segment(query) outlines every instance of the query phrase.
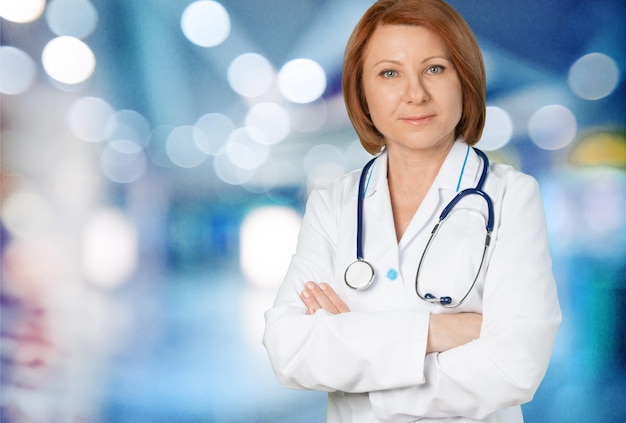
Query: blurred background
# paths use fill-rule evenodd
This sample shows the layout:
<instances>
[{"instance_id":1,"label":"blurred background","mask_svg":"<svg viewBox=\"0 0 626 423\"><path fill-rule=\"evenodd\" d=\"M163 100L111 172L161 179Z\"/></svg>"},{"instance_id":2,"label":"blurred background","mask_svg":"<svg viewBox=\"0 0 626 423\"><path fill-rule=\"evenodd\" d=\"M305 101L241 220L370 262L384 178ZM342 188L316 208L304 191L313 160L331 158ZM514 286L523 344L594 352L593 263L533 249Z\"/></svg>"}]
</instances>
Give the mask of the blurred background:
<instances>
[{"instance_id":1,"label":"blurred background","mask_svg":"<svg viewBox=\"0 0 626 423\"><path fill-rule=\"evenodd\" d=\"M262 346L263 312L270 307L292 252L309 190L364 164L367 158L348 121L339 87L343 48L355 23L372 2L361 0L208 0L0 0L1 188L1 422L324 422L325 394L287 390L277 383ZM488 77L488 119L480 146L495 161L507 163L538 178L545 203L556 275L564 318L549 371L533 402L523 406L527 422L626 421L626 326L622 311L626 305L626 163L625 4L622 0L451 2L474 29L484 53Z\"/></svg>"}]
</instances>

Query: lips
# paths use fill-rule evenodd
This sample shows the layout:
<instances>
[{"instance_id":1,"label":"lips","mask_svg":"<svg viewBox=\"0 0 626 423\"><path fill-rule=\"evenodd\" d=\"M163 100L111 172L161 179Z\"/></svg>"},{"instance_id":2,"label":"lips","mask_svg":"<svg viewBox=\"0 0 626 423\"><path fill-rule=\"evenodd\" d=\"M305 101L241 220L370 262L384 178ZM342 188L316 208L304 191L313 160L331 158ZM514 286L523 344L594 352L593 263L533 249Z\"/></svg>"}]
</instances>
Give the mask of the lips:
<instances>
[{"instance_id":1,"label":"lips","mask_svg":"<svg viewBox=\"0 0 626 423\"><path fill-rule=\"evenodd\" d=\"M408 116L400 118L400 120L406 123L414 125L423 125L428 123L434 119L435 115L433 114L427 114L429 115L412 116Z\"/></svg>"}]
</instances>

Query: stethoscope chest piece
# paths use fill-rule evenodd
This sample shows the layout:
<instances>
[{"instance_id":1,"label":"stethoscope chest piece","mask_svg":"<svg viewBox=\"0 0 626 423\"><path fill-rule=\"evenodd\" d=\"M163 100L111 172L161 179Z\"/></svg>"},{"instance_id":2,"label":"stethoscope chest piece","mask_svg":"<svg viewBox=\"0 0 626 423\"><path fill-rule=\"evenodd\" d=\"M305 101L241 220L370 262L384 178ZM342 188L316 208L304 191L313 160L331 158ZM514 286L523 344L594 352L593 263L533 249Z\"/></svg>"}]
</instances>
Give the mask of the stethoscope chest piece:
<instances>
[{"instance_id":1,"label":"stethoscope chest piece","mask_svg":"<svg viewBox=\"0 0 626 423\"><path fill-rule=\"evenodd\" d=\"M480 178L475 188L467 188L459 192L443 210L420 259L415 280L415 290L419 298L431 303L436 303L445 307L456 307L463 303L472 291L477 282L485 263L494 225L494 214L492 201L490 197L483 189L483 184L486 179L489 166L489 161L487 157L482 151L475 149L483 164ZM483 198L487 206L487 220L481 223L481 235L483 230L483 224L487 235L476 238L480 241L485 240L481 249L480 243L475 249L479 254L480 260L471 268L475 270L473 279L469 279L469 287L464 295L454 300L449 296L443 296L437 297L430 293L422 294L419 288L424 259L430 249L436 234L440 232L441 225L452 212L454 208L460 200L470 195L476 195ZM351 288L357 290L365 290L372 284L374 277L374 268L364 259L363 250L363 200L366 190L366 179L370 168L376 159L376 157L367 163L361 173L358 189L356 241L356 260L347 267L344 276L345 283ZM459 178L460 182L465 166L465 161ZM476 214L482 217L479 211L473 211L472 216ZM464 224L461 229L467 229ZM469 145L466 157L470 150ZM458 241L452 240L453 244Z\"/></svg>"},{"instance_id":2,"label":"stethoscope chest piece","mask_svg":"<svg viewBox=\"0 0 626 423\"><path fill-rule=\"evenodd\" d=\"M365 290L372 284L374 276L374 268L366 261L359 259L350 264L345 271L344 278L345 282L350 288L358 290Z\"/></svg>"}]
</instances>

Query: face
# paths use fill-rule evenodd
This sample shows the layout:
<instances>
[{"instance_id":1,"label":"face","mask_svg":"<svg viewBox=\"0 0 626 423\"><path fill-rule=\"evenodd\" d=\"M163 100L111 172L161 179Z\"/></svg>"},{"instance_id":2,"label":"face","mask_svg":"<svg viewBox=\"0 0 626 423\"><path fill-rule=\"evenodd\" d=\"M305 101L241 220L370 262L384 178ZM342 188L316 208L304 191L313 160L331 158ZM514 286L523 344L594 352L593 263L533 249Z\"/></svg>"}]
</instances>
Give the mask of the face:
<instances>
[{"instance_id":1,"label":"face","mask_svg":"<svg viewBox=\"0 0 626 423\"><path fill-rule=\"evenodd\" d=\"M382 25L377 28L368 42L363 62L363 87L371 119L378 130L383 135L389 153L425 150L448 150L455 140L455 130L462 113L462 89L460 80L445 43L437 34L421 26Z\"/></svg>"}]
</instances>

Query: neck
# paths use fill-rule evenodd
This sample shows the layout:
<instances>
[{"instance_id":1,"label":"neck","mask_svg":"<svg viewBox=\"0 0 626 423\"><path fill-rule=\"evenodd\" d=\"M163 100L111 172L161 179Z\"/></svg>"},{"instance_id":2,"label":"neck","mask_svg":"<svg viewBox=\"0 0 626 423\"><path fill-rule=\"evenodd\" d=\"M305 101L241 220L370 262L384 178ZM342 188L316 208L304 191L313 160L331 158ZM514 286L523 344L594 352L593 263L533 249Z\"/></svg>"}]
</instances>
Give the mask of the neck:
<instances>
[{"instance_id":1,"label":"neck","mask_svg":"<svg viewBox=\"0 0 626 423\"><path fill-rule=\"evenodd\" d=\"M393 149L388 150L388 182L390 189L411 190L427 189L431 186L439 171L453 144L454 141L438 149L434 150L414 151L407 155L405 151L393 151Z\"/></svg>"}]
</instances>

